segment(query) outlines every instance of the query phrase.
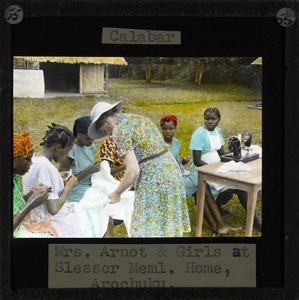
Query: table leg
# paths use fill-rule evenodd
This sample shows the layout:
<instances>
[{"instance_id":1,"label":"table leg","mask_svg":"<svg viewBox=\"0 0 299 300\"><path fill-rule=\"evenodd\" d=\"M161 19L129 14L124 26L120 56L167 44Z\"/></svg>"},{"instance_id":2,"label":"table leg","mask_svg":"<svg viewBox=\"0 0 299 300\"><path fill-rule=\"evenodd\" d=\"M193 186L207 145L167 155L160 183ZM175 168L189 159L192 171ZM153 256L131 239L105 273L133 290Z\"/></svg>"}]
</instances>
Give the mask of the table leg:
<instances>
[{"instance_id":1,"label":"table leg","mask_svg":"<svg viewBox=\"0 0 299 300\"><path fill-rule=\"evenodd\" d=\"M254 188L253 190L248 191L247 202L247 208L246 223L245 236L250 237L252 236L253 227L254 219L254 215L256 207L257 196L257 192Z\"/></svg>"},{"instance_id":2,"label":"table leg","mask_svg":"<svg viewBox=\"0 0 299 300\"><path fill-rule=\"evenodd\" d=\"M205 197L206 189L206 182L202 179L202 175L200 174L198 174L198 182L197 201L197 207L196 226L196 237L200 237L202 233L203 218L204 212Z\"/></svg>"}]
</instances>

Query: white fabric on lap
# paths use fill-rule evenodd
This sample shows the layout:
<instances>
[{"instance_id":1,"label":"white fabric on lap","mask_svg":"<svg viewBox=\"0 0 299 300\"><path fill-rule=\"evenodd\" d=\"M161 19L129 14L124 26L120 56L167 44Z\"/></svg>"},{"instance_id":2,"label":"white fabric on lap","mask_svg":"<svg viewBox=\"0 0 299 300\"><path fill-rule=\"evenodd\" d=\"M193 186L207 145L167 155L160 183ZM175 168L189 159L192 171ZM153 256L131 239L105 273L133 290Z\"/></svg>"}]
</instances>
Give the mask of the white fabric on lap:
<instances>
[{"instance_id":1,"label":"white fabric on lap","mask_svg":"<svg viewBox=\"0 0 299 300\"><path fill-rule=\"evenodd\" d=\"M101 237L105 234L110 216L115 219L124 220L128 235L130 231L131 217L133 210L134 196L134 192L130 191L125 191L121 196L121 202L114 204L110 204L109 195L115 190L119 183L110 173L110 167L108 161L103 161L101 164L101 168L99 172L93 174L91 178L92 186L86 190L82 198L79 203L74 203L74 211L78 217L83 237Z\"/></svg>"}]
</instances>

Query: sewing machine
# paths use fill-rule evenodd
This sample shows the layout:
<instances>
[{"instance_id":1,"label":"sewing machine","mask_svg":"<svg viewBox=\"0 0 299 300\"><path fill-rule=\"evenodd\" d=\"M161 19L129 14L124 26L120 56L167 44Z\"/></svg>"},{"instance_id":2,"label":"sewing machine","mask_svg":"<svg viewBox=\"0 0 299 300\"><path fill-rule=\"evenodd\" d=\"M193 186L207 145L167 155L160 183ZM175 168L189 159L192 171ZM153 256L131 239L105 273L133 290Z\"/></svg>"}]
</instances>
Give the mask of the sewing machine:
<instances>
[{"instance_id":1,"label":"sewing machine","mask_svg":"<svg viewBox=\"0 0 299 300\"><path fill-rule=\"evenodd\" d=\"M248 133L245 133L242 138L242 143L238 136L231 136L228 141L228 146L230 153L221 156L221 161L223 162L227 162L231 161L240 162L246 163L259 158L259 154L254 152L250 149L252 138L252 134ZM243 150L241 145L243 142L244 146Z\"/></svg>"}]
</instances>

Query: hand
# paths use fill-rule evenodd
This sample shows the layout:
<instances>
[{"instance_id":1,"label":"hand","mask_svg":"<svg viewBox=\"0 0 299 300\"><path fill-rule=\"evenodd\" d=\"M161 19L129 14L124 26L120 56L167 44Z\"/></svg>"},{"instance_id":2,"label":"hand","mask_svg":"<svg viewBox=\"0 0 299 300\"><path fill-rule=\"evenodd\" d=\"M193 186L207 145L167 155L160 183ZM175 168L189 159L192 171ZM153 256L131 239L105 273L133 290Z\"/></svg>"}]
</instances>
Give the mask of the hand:
<instances>
[{"instance_id":1,"label":"hand","mask_svg":"<svg viewBox=\"0 0 299 300\"><path fill-rule=\"evenodd\" d=\"M110 199L110 203L113 204L120 202L121 198L120 196L122 195L115 192L112 192L109 196L108 198Z\"/></svg>"},{"instance_id":2,"label":"hand","mask_svg":"<svg viewBox=\"0 0 299 300\"><path fill-rule=\"evenodd\" d=\"M69 177L66 183L66 185L70 185L71 187L75 187L73 186L77 185L78 181L76 176L74 175L73 175Z\"/></svg>"},{"instance_id":3,"label":"hand","mask_svg":"<svg viewBox=\"0 0 299 300\"><path fill-rule=\"evenodd\" d=\"M44 188L45 189L40 189L35 191L29 198L28 201L28 206L29 204L32 208L32 209L37 207L44 203L47 199L49 194L46 189L46 185Z\"/></svg>"},{"instance_id":4,"label":"hand","mask_svg":"<svg viewBox=\"0 0 299 300\"><path fill-rule=\"evenodd\" d=\"M89 167L89 171L92 173L96 173L96 172L100 171L100 162L97 162L95 163Z\"/></svg>"},{"instance_id":5,"label":"hand","mask_svg":"<svg viewBox=\"0 0 299 300\"><path fill-rule=\"evenodd\" d=\"M64 183L65 185L66 183L71 176L72 175L70 171L63 171L59 172L62 179Z\"/></svg>"},{"instance_id":6,"label":"hand","mask_svg":"<svg viewBox=\"0 0 299 300\"><path fill-rule=\"evenodd\" d=\"M45 184L41 183L40 183L36 185L30 190L30 195L32 195L37 191L41 192L47 189L47 186Z\"/></svg>"},{"instance_id":7,"label":"hand","mask_svg":"<svg viewBox=\"0 0 299 300\"><path fill-rule=\"evenodd\" d=\"M191 159L189 156L189 158L185 158L181 157L181 164L185 166Z\"/></svg>"}]
</instances>

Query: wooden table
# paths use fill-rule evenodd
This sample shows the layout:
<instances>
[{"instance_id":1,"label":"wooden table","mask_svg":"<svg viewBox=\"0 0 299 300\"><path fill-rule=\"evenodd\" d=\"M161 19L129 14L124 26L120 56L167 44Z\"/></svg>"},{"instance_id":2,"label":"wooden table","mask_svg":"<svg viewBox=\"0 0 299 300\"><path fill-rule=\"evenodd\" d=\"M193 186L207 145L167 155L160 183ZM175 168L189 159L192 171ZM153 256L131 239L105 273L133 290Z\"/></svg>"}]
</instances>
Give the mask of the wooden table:
<instances>
[{"instance_id":1,"label":"wooden table","mask_svg":"<svg viewBox=\"0 0 299 300\"><path fill-rule=\"evenodd\" d=\"M246 223L245 236L252 236L253 225L255 208L256 208L257 193L262 189L262 159L256 159L256 160L246 163L251 169L250 173L249 171L243 172L231 171L224 173L220 173L217 171L223 164L223 162L210 164L195 168L198 172L198 199L196 223L196 236L200 237L202 233L203 216L206 187L206 181L209 181L224 184L247 192L247 208Z\"/></svg>"}]
</instances>

